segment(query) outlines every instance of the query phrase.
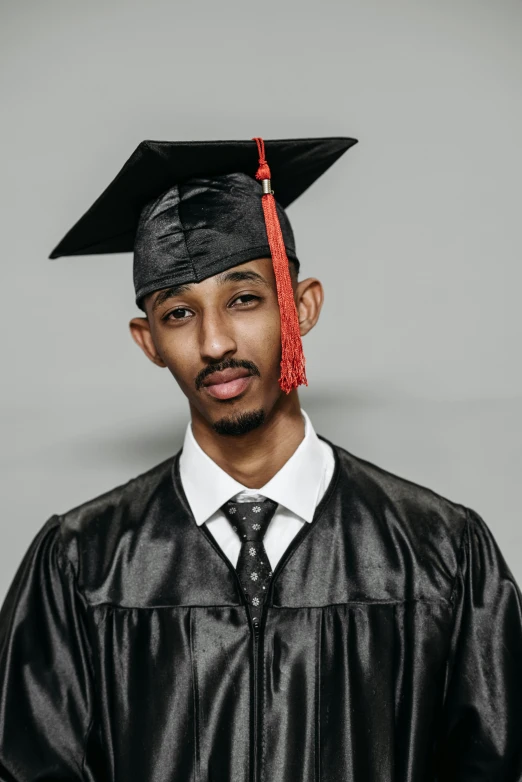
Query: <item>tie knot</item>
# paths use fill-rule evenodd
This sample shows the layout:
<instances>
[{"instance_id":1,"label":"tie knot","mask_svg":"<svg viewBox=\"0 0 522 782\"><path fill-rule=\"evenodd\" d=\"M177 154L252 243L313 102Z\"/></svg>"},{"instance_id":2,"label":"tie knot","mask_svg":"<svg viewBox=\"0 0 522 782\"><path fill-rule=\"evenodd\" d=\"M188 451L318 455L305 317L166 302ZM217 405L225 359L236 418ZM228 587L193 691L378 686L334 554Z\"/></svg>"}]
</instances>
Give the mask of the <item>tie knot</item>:
<instances>
[{"instance_id":1,"label":"tie knot","mask_svg":"<svg viewBox=\"0 0 522 782\"><path fill-rule=\"evenodd\" d=\"M277 508L277 503L267 498L261 501L253 501L243 502L229 501L222 506L222 509L242 541L247 540L258 541L262 541L269 524Z\"/></svg>"}]
</instances>

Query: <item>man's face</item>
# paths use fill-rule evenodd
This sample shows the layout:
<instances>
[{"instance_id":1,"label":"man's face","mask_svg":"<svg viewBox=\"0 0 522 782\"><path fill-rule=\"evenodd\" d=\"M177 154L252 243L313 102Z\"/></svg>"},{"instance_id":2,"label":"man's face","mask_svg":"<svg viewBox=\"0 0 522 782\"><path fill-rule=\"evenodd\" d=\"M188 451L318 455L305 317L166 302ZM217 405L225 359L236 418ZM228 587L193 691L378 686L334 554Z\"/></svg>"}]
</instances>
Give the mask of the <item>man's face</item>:
<instances>
[{"instance_id":1,"label":"man's face","mask_svg":"<svg viewBox=\"0 0 522 782\"><path fill-rule=\"evenodd\" d=\"M278 383L281 356L280 317L272 259L265 258L242 264L198 283L155 291L144 300L148 319L136 318L130 324L133 337L156 364L168 367L188 399L192 409L217 431L223 434L242 434L262 424L283 394ZM294 293L299 287L293 274Z\"/></svg>"}]
</instances>

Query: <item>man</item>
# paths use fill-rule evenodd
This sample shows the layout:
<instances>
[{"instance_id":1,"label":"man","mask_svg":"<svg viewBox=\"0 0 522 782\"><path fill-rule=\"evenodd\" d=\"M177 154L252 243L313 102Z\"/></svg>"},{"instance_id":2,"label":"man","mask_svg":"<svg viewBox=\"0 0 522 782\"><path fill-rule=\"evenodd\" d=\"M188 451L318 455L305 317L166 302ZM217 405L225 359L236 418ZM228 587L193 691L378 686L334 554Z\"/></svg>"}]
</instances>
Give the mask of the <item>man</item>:
<instances>
[{"instance_id":1,"label":"man","mask_svg":"<svg viewBox=\"0 0 522 782\"><path fill-rule=\"evenodd\" d=\"M487 526L476 513L362 460L317 435L299 403L297 387L306 381L300 340L318 321L324 294L317 278L298 280L298 259L285 208L354 143L350 138L267 142L267 155L260 139L254 142L202 144L143 143L110 186L62 242L52 255L133 250L136 299L145 316L131 319L131 335L150 360L169 369L187 397L191 416L182 451L122 486L47 521L35 537L16 574L0 615L0 779L4 782L59 780L178 782L451 782L516 782L522 780L522 597Z\"/></svg>"}]
</instances>

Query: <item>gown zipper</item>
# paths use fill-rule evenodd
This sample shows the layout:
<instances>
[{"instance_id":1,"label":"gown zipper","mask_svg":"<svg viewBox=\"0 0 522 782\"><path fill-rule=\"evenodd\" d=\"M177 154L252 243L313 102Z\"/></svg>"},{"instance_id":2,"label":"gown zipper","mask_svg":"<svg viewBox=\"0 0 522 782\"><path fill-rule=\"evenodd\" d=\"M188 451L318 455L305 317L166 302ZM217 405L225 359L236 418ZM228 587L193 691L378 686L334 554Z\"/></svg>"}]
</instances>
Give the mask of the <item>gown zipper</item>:
<instances>
[{"instance_id":1,"label":"gown zipper","mask_svg":"<svg viewBox=\"0 0 522 782\"><path fill-rule=\"evenodd\" d=\"M258 748L258 687L259 689L258 681L259 661L258 657L259 653L259 622L255 621L253 623L253 675L254 679L253 706L253 769L252 778L253 782L257 782Z\"/></svg>"}]
</instances>

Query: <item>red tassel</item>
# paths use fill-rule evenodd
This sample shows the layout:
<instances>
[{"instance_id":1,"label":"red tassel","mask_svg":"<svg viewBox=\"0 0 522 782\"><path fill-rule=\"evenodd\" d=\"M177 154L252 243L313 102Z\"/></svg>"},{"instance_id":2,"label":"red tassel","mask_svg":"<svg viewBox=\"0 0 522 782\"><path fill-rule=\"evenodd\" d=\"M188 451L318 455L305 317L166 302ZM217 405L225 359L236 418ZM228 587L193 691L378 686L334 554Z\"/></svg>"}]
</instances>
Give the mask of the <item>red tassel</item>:
<instances>
[{"instance_id":1,"label":"red tassel","mask_svg":"<svg viewBox=\"0 0 522 782\"><path fill-rule=\"evenodd\" d=\"M300 333L297 309L295 305L289 268L289 263L281 230L274 197L271 191L262 195L262 204L269 245L271 253L276 283L281 322L281 343L282 347L281 370L279 381L280 388L287 394L300 385L308 385L305 372L305 360ZM262 138L255 138L259 155L259 167L255 178L259 180L271 180L270 169L265 158L264 142Z\"/></svg>"}]
</instances>

